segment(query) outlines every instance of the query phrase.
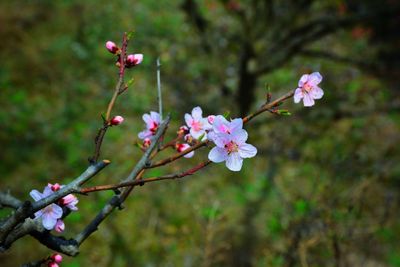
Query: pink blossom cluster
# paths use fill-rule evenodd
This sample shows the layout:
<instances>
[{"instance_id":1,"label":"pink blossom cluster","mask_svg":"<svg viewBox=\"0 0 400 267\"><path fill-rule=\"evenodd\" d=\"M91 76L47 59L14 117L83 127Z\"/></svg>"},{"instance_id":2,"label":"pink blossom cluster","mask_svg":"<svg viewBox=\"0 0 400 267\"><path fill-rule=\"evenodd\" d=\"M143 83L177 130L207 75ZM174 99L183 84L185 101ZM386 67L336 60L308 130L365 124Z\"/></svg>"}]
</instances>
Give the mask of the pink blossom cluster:
<instances>
[{"instance_id":1,"label":"pink blossom cluster","mask_svg":"<svg viewBox=\"0 0 400 267\"><path fill-rule=\"evenodd\" d=\"M63 211L63 206L73 211L79 210L76 206L79 201L73 194L68 194L68 195L60 199L57 203L53 203L40 210L35 213L35 219L40 219L44 228L48 230L54 230L58 232L63 232L65 228L65 225L62 219ZM36 202L49 196L63 187L63 185L59 185L58 183L54 184L49 183L44 189L43 194L36 190L31 190L30 195Z\"/></svg>"},{"instance_id":2,"label":"pink blossom cluster","mask_svg":"<svg viewBox=\"0 0 400 267\"><path fill-rule=\"evenodd\" d=\"M125 63L125 67L130 68L135 66L139 64L143 61L143 54L130 54L126 56ZM121 50L115 43L111 41L107 41L105 47L106 45L106 49L111 53L120 56Z\"/></svg>"}]
</instances>

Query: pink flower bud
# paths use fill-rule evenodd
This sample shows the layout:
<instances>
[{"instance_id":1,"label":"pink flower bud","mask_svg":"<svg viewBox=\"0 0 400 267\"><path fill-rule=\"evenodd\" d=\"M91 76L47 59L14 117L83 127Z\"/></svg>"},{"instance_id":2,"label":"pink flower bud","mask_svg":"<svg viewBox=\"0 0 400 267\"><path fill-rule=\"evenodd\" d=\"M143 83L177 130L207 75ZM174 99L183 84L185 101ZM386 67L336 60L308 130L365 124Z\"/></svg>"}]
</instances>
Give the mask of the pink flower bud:
<instances>
[{"instance_id":1,"label":"pink flower bud","mask_svg":"<svg viewBox=\"0 0 400 267\"><path fill-rule=\"evenodd\" d=\"M151 144L151 139L149 138L145 138L143 142L143 148L148 148Z\"/></svg>"},{"instance_id":2,"label":"pink flower bud","mask_svg":"<svg viewBox=\"0 0 400 267\"><path fill-rule=\"evenodd\" d=\"M53 192L57 191L62 187L57 183L56 183L53 185L49 183L48 185L51 189Z\"/></svg>"},{"instance_id":3,"label":"pink flower bud","mask_svg":"<svg viewBox=\"0 0 400 267\"><path fill-rule=\"evenodd\" d=\"M53 262L49 262L48 265L48 267L59 267L59 265L55 262L51 261Z\"/></svg>"},{"instance_id":4,"label":"pink flower bud","mask_svg":"<svg viewBox=\"0 0 400 267\"><path fill-rule=\"evenodd\" d=\"M51 258L54 262L59 263L61 263L63 259L63 258L60 254L56 253L52 255Z\"/></svg>"},{"instance_id":5,"label":"pink flower bud","mask_svg":"<svg viewBox=\"0 0 400 267\"><path fill-rule=\"evenodd\" d=\"M207 118L208 122L211 124L213 124L215 117L215 115L209 115Z\"/></svg>"},{"instance_id":6,"label":"pink flower bud","mask_svg":"<svg viewBox=\"0 0 400 267\"><path fill-rule=\"evenodd\" d=\"M60 219L58 219L54 228L55 231L59 233L63 232L65 228L65 226L64 222Z\"/></svg>"},{"instance_id":7,"label":"pink flower bud","mask_svg":"<svg viewBox=\"0 0 400 267\"><path fill-rule=\"evenodd\" d=\"M110 122L112 126L113 125L117 125L121 124L124 120L125 119L121 116L116 116L112 118Z\"/></svg>"},{"instance_id":8,"label":"pink flower bud","mask_svg":"<svg viewBox=\"0 0 400 267\"><path fill-rule=\"evenodd\" d=\"M189 128L186 126L181 126L178 131L177 134L181 135L185 135L185 134L189 133Z\"/></svg>"},{"instance_id":9,"label":"pink flower bud","mask_svg":"<svg viewBox=\"0 0 400 267\"><path fill-rule=\"evenodd\" d=\"M184 137L184 140L189 143L192 143L193 142L193 138L190 134L186 134Z\"/></svg>"},{"instance_id":10,"label":"pink flower bud","mask_svg":"<svg viewBox=\"0 0 400 267\"><path fill-rule=\"evenodd\" d=\"M118 46L113 42L111 41L107 41L106 43L106 47L109 52L113 54L116 54L119 50Z\"/></svg>"},{"instance_id":11,"label":"pink flower bud","mask_svg":"<svg viewBox=\"0 0 400 267\"><path fill-rule=\"evenodd\" d=\"M143 54L131 54L127 56L126 61L126 67L129 68L135 66L139 64L143 61Z\"/></svg>"},{"instance_id":12,"label":"pink flower bud","mask_svg":"<svg viewBox=\"0 0 400 267\"><path fill-rule=\"evenodd\" d=\"M190 148L191 147L187 144L179 144L179 143L175 145L176 151L180 153L181 153L186 150ZM193 157L194 153L194 151L189 152L188 154L184 155L185 158L189 158Z\"/></svg>"}]
</instances>

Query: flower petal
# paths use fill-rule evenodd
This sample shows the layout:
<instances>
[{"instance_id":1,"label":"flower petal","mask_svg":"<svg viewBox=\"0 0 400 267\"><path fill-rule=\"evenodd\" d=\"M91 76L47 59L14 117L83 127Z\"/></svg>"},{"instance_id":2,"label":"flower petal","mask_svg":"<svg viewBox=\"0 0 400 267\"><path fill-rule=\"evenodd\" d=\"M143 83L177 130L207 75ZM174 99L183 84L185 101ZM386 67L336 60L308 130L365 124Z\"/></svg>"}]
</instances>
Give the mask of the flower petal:
<instances>
[{"instance_id":1,"label":"flower petal","mask_svg":"<svg viewBox=\"0 0 400 267\"><path fill-rule=\"evenodd\" d=\"M215 117L213 125L213 129L215 132L216 133L226 133L227 131L229 122L221 115L219 115Z\"/></svg>"},{"instance_id":2,"label":"flower petal","mask_svg":"<svg viewBox=\"0 0 400 267\"><path fill-rule=\"evenodd\" d=\"M57 218L54 218L51 213L43 213L42 220L42 224L44 228L48 230L52 230L55 226L57 222Z\"/></svg>"},{"instance_id":3,"label":"flower petal","mask_svg":"<svg viewBox=\"0 0 400 267\"><path fill-rule=\"evenodd\" d=\"M323 90L319 87L318 86L314 86L309 93L312 97L312 98L317 99L321 99L324 94Z\"/></svg>"},{"instance_id":4,"label":"flower petal","mask_svg":"<svg viewBox=\"0 0 400 267\"><path fill-rule=\"evenodd\" d=\"M245 143L248 137L248 134L246 130L242 129L239 129L231 133L232 137L232 140L236 143L240 145L241 144Z\"/></svg>"},{"instance_id":5,"label":"flower petal","mask_svg":"<svg viewBox=\"0 0 400 267\"><path fill-rule=\"evenodd\" d=\"M215 133L211 136L213 137L213 141L216 145L217 146L223 148L226 146L224 145L230 142L232 138L229 134L223 133L215 134Z\"/></svg>"},{"instance_id":6,"label":"flower petal","mask_svg":"<svg viewBox=\"0 0 400 267\"><path fill-rule=\"evenodd\" d=\"M314 85L315 85L319 84L322 80L322 76L319 72L315 72L311 74L310 74L308 78L308 80L309 84Z\"/></svg>"},{"instance_id":7,"label":"flower petal","mask_svg":"<svg viewBox=\"0 0 400 267\"><path fill-rule=\"evenodd\" d=\"M204 136L202 140L205 140L207 137L207 135L206 135L204 130L201 130L197 131L193 129L195 128L191 128L190 130L190 134L191 134L193 138L198 139L204 134Z\"/></svg>"},{"instance_id":8,"label":"flower petal","mask_svg":"<svg viewBox=\"0 0 400 267\"><path fill-rule=\"evenodd\" d=\"M231 133L243 128L243 120L240 118L236 118L238 119L235 119L231 121L229 126Z\"/></svg>"},{"instance_id":9,"label":"flower petal","mask_svg":"<svg viewBox=\"0 0 400 267\"><path fill-rule=\"evenodd\" d=\"M239 146L239 153L240 157L245 158L249 158L254 157L257 153L257 148L250 144L244 143Z\"/></svg>"},{"instance_id":10,"label":"flower petal","mask_svg":"<svg viewBox=\"0 0 400 267\"><path fill-rule=\"evenodd\" d=\"M148 114L143 114L142 118L145 123L146 123L146 127L148 127L148 128L152 126L152 120L150 115Z\"/></svg>"},{"instance_id":11,"label":"flower petal","mask_svg":"<svg viewBox=\"0 0 400 267\"><path fill-rule=\"evenodd\" d=\"M138 134L138 136L140 139L144 139L152 136L152 132L148 130L145 130L141 132Z\"/></svg>"},{"instance_id":12,"label":"flower petal","mask_svg":"<svg viewBox=\"0 0 400 267\"><path fill-rule=\"evenodd\" d=\"M224 149L219 147L215 147L211 149L208 156L209 160L210 160L213 162L217 163L225 161L227 159L228 155L227 151Z\"/></svg>"},{"instance_id":13,"label":"flower petal","mask_svg":"<svg viewBox=\"0 0 400 267\"><path fill-rule=\"evenodd\" d=\"M299 103L301 99L302 99L304 95L301 88L297 88L295 91L294 96L294 101L295 103Z\"/></svg>"},{"instance_id":14,"label":"flower petal","mask_svg":"<svg viewBox=\"0 0 400 267\"><path fill-rule=\"evenodd\" d=\"M303 87L304 83L306 83L308 81L309 77L309 75L307 74L303 74L305 75L302 75L298 83L298 84L299 87Z\"/></svg>"},{"instance_id":15,"label":"flower petal","mask_svg":"<svg viewBox=\"0 0 400 267\"><path fill-rule=\"evenodd\" d=\"M161 118L159 113L152 111L150 112L150 116L153 122L156 122L158 125L161 121Z\"/></svg>"},{"instance_id":16,"label":"flower petal","mask_svg":"<svg viewBox=\"0 0 400 267\"><path fill-rule=\"evenodd\" d=\"M243 161L244 160L240 157L239 153L235 152L228 155L228 157L226 161L226 166L229 170L234 171L240 171L242 167Z\"/></svg>"},{"instance_id":17,"label":"flower petal","mask_svg":"<svg viewBox=\"0 0 400 267\"><path fill-rule=\"evenodd\" d=\"M201 108L197 106L198 107L193 108L192 113L192 117L195 119L193 120L198 120L202 119L202 110Z\"/></svg>"},{"instance_id":18,"label":"flower petal","mask_svg":"<svg viewBox=\"0 0 400 267\"><path fill-rule=\"evenodd\" d=\"M184 116L185 121L187 125L189 128L192 127L193 121L194 121L192 116L190 114L186 113Z\"/></svg>"},{"instance_id":19,"label":"flower petal","mask_svg":"<svg viewBox=\"0 0 400 267\"><path fill-rule=\"evenodd\" d=\"M58 219L62 217L63 211L63 209L59 206L56 204L51 204L52 206L52 216Z\"/></svg>"},{"instance_id":20,"label":"flower petal","mask_svg":"<svg viewBox=\"0 0 400 267\"><path fill-rule=\"evenodd\" d=\"M41 193L37 190L33 190L30 192L30 196L36 201L38 201L43 198L42 193Z\"/></svg>"},{"instance_id":21,"label":"flower petal","mask_svg":"<svg viewBox=\"0 0 400 267\"><path fill-rule=\"evenodd\" d=\"M305 107L310 107L314 105L315 103L314 99L307 93L304 94L303 102Z\"/></svg>"}]
</instances>

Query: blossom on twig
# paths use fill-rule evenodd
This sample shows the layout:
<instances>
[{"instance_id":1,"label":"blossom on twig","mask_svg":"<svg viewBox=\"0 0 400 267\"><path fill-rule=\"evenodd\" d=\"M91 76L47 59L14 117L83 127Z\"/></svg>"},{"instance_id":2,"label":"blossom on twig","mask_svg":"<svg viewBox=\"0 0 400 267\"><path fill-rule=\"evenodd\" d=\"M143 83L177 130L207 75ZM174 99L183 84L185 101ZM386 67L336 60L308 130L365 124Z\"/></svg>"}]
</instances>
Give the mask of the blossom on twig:
<instances>
[{"instance_id":1,"label":"blossom on twig","mask_svg":"<svg viewBox=\"0 0 400 267\"><path fill-rule=\"evenodd\" d=\"M314 72L314 73L302 75L298 83L299 87L295 90L294 97L294 101L295 103L299 103L301 99L303 99L303 103L305 107L310 107L314 105L315 103L314 99L321 99L324 93L323 91L318 85L322 80L322 75L318 72Z\"/></svg>"},{"instance_id":2,"label":"blossom on twig","mask_svg":"<svg viewBox=\"0 0 400 267\"><path fill-rule=\"evenodd\" d=\"M158 128L161 122L161 118L158 112L151 111L150 114L144 114L142 118L143 118L143 120L146 124L146 129L138 134L138 137L141 139L149 138L156 134Z\"/></svg>"},{"instance_id":3,"label":"blossom on twig","mask_svg":"<svg viewBox=\"0 0 400 267\"><path fill-rule=\"evenodd\" d=\"M62 218L63 211L61 207L58 205L53 203L40 210L35 213L35 219L40 218L41 218L43 227L48 230L52 230L56 225L58 219ZM53 192L50 186L46 186L43 192L43 194L36 190L32 190L29 195L36 201L38 201L51 195Z\"/></svg>"},{"instance_id":4,"label":"blossom on twig","mask_svg":"<svg viewBox=\"0 0 400 267\"><path fill-rule=\"evenodd\" d=\"M177 143L175 147L176 147L177 152L181 153L182 152L190 148L190 145L186 144L187 143L181 144ZM186 158L190 158L194 156L194 151L192 151L190 152L183 156Z\"/></svg>"},{"instance_id":5,"label":"blossom on twig","mask_svg":"<svg viewBox=\"0 0 400 267\"><path fill-rule=\"evenodd\" d=\"M206 138L206 131L211 129L212 127L209 123L207 119L202 117L202 110L200 107L196 107L192 110L191 114L186 113L184 117L187 125L190 129L190 133L193 138L198 139L203 135L205 140Z\"/></svg>"}]
</instances>

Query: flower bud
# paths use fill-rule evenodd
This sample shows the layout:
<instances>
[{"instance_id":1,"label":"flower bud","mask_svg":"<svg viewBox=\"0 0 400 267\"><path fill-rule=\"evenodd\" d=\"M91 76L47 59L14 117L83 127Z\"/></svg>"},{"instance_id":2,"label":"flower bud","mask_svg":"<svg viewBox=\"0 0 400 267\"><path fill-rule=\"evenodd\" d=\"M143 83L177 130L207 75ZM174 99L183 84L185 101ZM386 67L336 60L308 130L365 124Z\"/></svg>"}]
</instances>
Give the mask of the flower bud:
<instances>
[{"instance_id":1,"label":"flower bud","mask_svg":"<svg viewBox=\"0 0 400 267\"><path fill-rule=\"evenodd\" d=\"M63 232L65 228L65 226L64 222L60 219L58 219L54 228L55 231L59 233Z\"/></svg>"},{"instance_id":2,"label":"flower bud","mask_svg":"<svg viewBox=\"0 0 400 267\"><path fill-rule=\"evenodd\" d=\"M208 122L212 125L214 121L215 117L215 115L209 115L207 118Z\"/></svg>"},{"instance_id":3,"label":"flower bud","mask_svg":"<svg viewBox=\"0 0 400 267\"><path fill-rule=\"evenodd\" d=\"M106 43L106 47L109 52L113 54L115 54L119 51L119 47L113 42L111 41L107 41Z\"/></svg>"},{"instance_id":4,"label":"flower bud","mask_svg":"<svg viewBox=\"0 0 400 267\"><path fill-rule=\"evenodd\" d=\"M148 148L151 144L151 139L149 138L145 138L143 142L143 148Z\"/></svg>"},{"instance_id":5,"label":"flower bud","mask_svg":"<svg viewBox=\"0 0 400 267\"><path fill-rule=\"evenodd\" d=\"M188 143L192 143L193 142L193 138L190 134L186 134L184 137L184 140Z\"/></svg>"},{"instance_id":6,"label":"flower bud","mask_svg":"<svg viewBox=\"0 0 400 267\"><path fill-rule=\"evenodd\" d=\"M125 119L121 116L116 116L112 118L110 122L110 124L115 126L121 124L124 120Z\"/></svg>"},{"instance_id":7,"label":"flower bud","mask_svg":"<svg viewBox=\"0 0 400 267\"><path fill-rule=\"evenodd\" d=\"M57 183L56 183L53 185L49 183L48 185L51 189L53 192L59 191L58 190L62 187Z\"/></svg>"},{"instance_id":8,"label":"flower bud","mask_svg":"<svg viewBox=\"0 0 400 267\"><path fill-rule=\"evenodd\" d=\"M186 144L179 144L178 142L175 146L175 148L177 152L181 153L186 150L190 148L190 145ZM184 155L185 158L189 158L193 157L194 153L194 151L189 152L188 154Z\"/></svg>"},{"instance_id":9,"label":"flower bud","mask_svg":"<svg viewBox=\"0 0 400 267\"><path fill-rule=\"evenodd\" d=\"M56 262L52 261L48 263L48 267L59 267L59 266Z\"/></svg>"},{"instance_id":10,"label":"flower bud","mask_svg":"<svg viewBox=\"0 0 400 267\"><path fill-rule=\"evenodd\" d=\"M63 259L63 258L60 254L56 253L52 255L51 258L54 262L59 263L61 263Z\"/></svg>"},{"instance_id":11,"label":"flower bud","mask_svg":"<svg viewBox=\"0 0 400 267\"><path fill-rule=\"evenodd\" d=\"M180 135L184 135L189 133L189 130L187 126L181 126L178 131L177 134Z\"/></svg>"},{"instance_id":12,"label":"flower bud","mask_svg":"<svg viewBox=\"0 0 400 267\"><path fill-rule=\"evenodd\" d=\"M143 54L131 54L127 56L126 61L126 67L129 68L135 66L139 64L143 61Z\"/></svg>"}]
</instances>

